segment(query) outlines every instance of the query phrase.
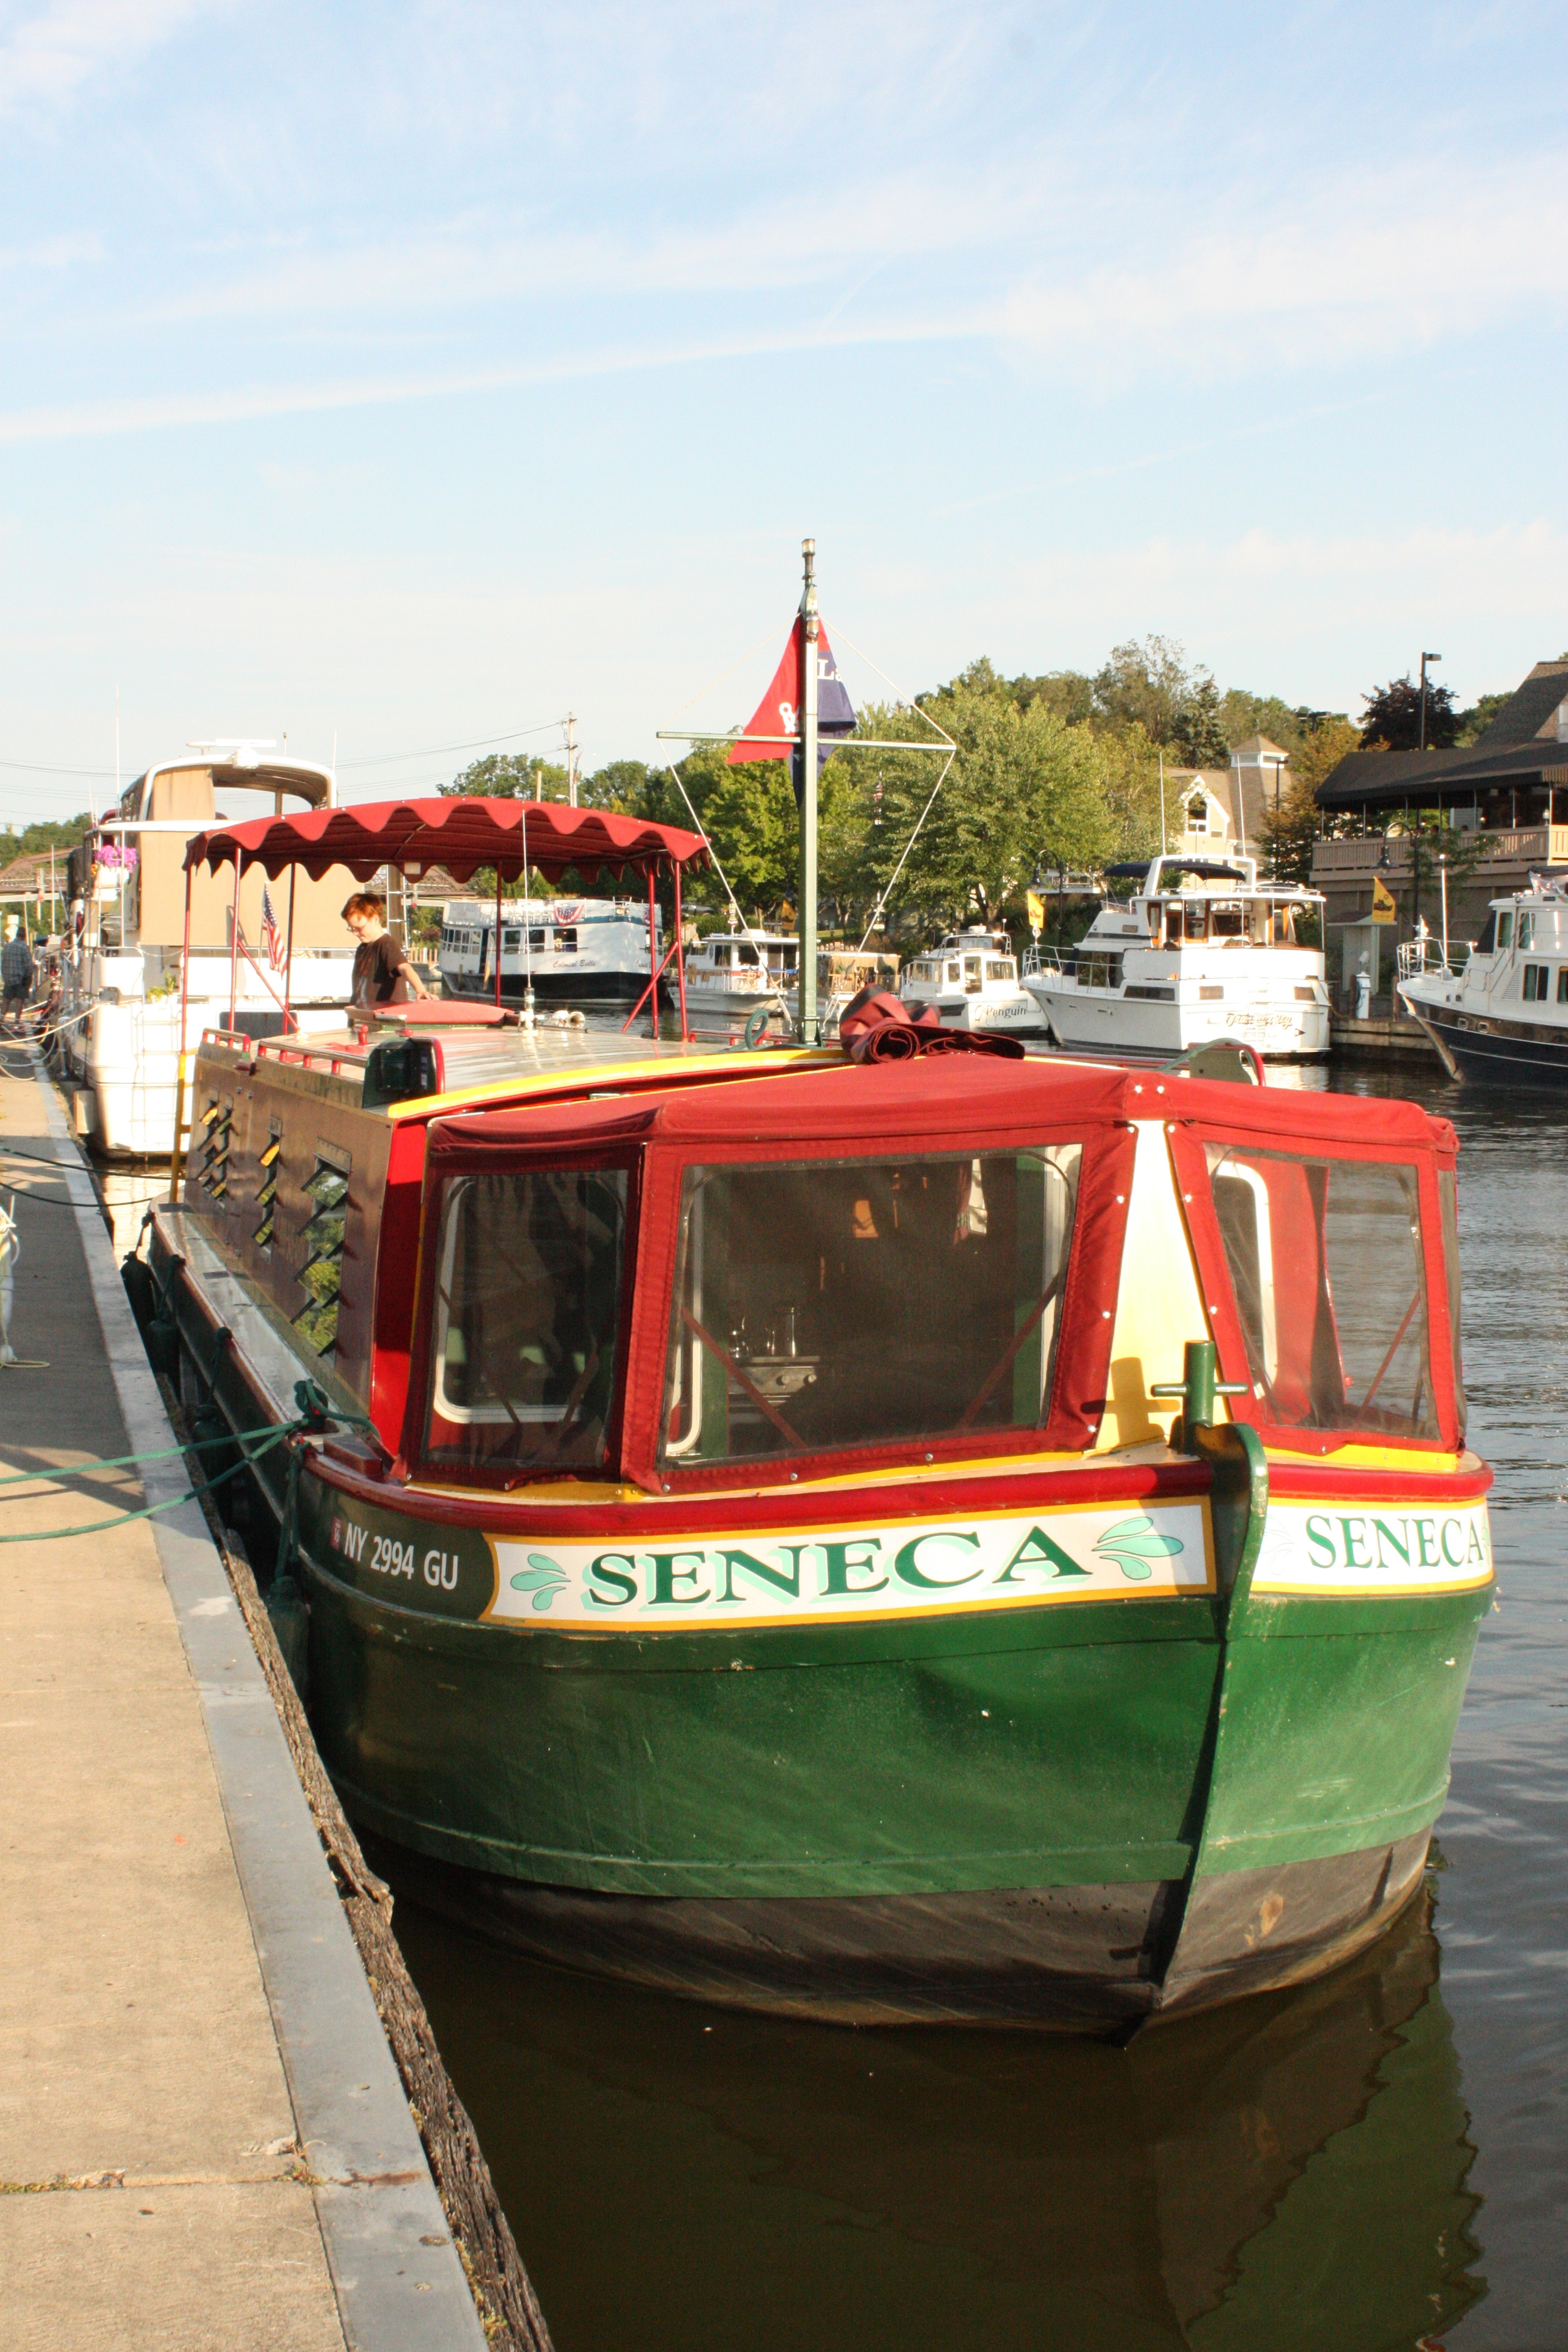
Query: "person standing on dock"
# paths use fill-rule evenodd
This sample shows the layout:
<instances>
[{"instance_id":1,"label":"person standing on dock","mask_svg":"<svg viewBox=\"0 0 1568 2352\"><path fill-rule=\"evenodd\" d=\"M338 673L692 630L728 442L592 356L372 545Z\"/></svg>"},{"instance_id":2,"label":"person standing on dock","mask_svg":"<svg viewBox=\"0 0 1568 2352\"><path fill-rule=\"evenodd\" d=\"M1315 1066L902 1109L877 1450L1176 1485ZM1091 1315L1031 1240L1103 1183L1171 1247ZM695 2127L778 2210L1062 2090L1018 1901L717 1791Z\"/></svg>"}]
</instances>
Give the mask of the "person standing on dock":
<instances>
[{"instance_id":1,"label":"person standing on dock","mask_svg":"<svg viewBox=\"0 0 1568 2352\"><path fill-rule=\"evenodd\" d=\"M26 929L20 926L0 950L0 1031L4 1031L14 1015L19 1030L20 1022L35 982L36 970Z\"/></svg>"},{"instance_id":2,"label":"person standing on dock","mask_svg":"<svg viewBox=\"0 0 1568 2352\"><path fill-rule=\"evenodd\" d=\"M352 980L352 1003L369 1008L393 1002L400 981L407 994L421 1000L430 995L402 946L384 928L384 901L376 893L356 893L344 904L343 919L360 943L354 957Z\"/></svg>"}]
</instances>

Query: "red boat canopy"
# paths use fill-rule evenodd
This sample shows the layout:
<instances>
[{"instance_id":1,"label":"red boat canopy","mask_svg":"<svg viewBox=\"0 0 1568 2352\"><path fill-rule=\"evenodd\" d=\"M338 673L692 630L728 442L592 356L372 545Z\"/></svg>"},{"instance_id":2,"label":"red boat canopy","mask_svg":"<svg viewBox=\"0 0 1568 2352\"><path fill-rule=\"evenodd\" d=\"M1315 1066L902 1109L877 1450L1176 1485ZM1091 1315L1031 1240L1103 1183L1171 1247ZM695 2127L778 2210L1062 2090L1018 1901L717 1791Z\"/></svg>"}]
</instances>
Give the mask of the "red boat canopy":
<instances>
[{"instance_id":1,"label":"red boat canopy","mask_svg":"<svg viewBox=\"0 0 1568 2352\"><path fill-rule=\"evenodd\" d=\"M260 865L271 879L296 865L315 878L340 865L365 882L385 865L416 877L438 862L458 882L468 882L479 867L498 867L504 878L516 879L523 871L525 834L528 866L553 881L573 868L586 881L602 867L665 874L706 859L708 844L697 834L596 809L512 799L453 796L364 803L223 825L195 835L186 847L184 865L214 871L240 858L246 866Z\"/></svg>"}]
</instances>

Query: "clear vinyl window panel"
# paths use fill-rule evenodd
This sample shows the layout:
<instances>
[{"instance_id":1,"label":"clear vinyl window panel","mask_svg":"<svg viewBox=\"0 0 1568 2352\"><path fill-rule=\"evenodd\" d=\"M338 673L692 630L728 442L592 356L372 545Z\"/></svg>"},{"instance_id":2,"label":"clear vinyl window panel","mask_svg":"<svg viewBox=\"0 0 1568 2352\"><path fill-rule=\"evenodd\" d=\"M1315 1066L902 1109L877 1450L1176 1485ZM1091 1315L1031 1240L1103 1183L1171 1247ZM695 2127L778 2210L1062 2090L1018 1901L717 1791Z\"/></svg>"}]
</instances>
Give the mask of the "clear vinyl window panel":
<instances>
[{"instance_id":1,"label":"clear vinyl window panel","mask_svg":"<svg viewBox=\"0 0 1568 2352\"><path fill-rule=\"evenodd\" d=\"M664 1462L693 1465L1039 1428L1047 1419L1076 1208L1082 1146L1073 1141L1005 1152L690 1168L685 1175L661 1428Z\"/></svg>"},{"instance_id":2,"label":"clear vinyl window panel","mask_svg":"<svg viewBox=\"0 0 1568 2352\"><path fill-rule=\"evenodd\" d=\"M626 1237L626 1171L553 1169L477 1174L458 1178L446 1188L437 1250L432 1381L426 1423L426 1458L435 1464L472 1467L597 1466L604 1462L614 1399Z\"/></svg>"},{"instance_id":3,"label":"clear vinyl window panel","mask_svg":"<svg viewBox=\"0 0 1568 2352\"><path fill-rule=\"evenodd\" d=\"M1279 1153L1210 1142L1207 1154L1213 1197L1255 1390L1266 1420L1286 1426L1436 1438L1439 1434L1429 1355L1427 1299L1421 1243L1417 1170L1413 1164Z\"/></svg>"}]
</instances>

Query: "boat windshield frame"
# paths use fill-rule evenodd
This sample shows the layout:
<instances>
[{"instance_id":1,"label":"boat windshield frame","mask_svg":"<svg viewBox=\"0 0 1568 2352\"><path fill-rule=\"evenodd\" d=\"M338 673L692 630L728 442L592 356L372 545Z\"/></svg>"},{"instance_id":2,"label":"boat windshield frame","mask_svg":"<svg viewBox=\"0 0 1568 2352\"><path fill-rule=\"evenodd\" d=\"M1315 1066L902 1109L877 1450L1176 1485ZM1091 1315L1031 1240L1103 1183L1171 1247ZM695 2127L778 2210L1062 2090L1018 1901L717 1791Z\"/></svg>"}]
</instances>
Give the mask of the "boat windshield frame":
<instances>
[{"instance_id":1,"label":"boat windshield frame","mask_svg":"<svg viewBox=\"0 0 1568 2352\"><path fill-rule=\"evenodd\" d=\"M602 1481L616 1476L626 1412L626 1376L634 1317L641 1187L640 1154L626 1149L564 1149L444 1163L426 1186L422 1210L422 1238L413 1361L420 1369L410 1387L405 1422L408 1457L415 1478L478 1490L510 1491L531 1484L571 1478ZM608 1411L603 1415L600 1437L592 1461L573 1458L557 1448L531 1458L494 1457L466 1462L431 1445L431 1428L438 1404L444 1367L439 1356L443 1276L449 1255L448 1214L465 1188L487 1180L529 1180L553 1176L622 1179L619 1259ZM566 1401L567 1419L581 1401L576 1382Z\"/></svg>"},{"instance_id":2,"label":"boat windshield frame","mask_svg":"<svg viewBox=\"0 0 1568 2352\"><path fill-rule=\"evenodd\" d=\"M1450 1299L1439 1177L1455 1175L1456 1159L1453 1150L1346 1139L1341 1133L1316 1139L1199 1121L1175 1129L1170 1140L1188 1229L1204 1283L1223 1379L1244 1385L1229 1401L1232 1416L1253 1425L1267 1446L1298 1454L1328 1454L1352 1445L1454 1454L1465 1445L1464 1410L1455 1355L1458 1324ZM1357 1420L1352 1406L1337 1424L1275 1414L1258 1363L1256 1329L1249 1348L1245 1320L1263 1311L1237 1300L1212 1184L1209 1154L1215 1150L1279 1161L1379 1164L1409 1170L1415 1178L1419 1226L1416 1258L1420 1277L1417 1300L1426 1319L1420 1340L1431 1388L1435 1434L1392 1425L1382 1410ZM1325 1262L1324 1294L1332 1316L1331 1268ZM1401 1329L1387 1350L1390 1363L1404 1335ZM1374 1389L1385 1374L1386 1365L1371 1381Z\"/></svg>"}]
</instances>

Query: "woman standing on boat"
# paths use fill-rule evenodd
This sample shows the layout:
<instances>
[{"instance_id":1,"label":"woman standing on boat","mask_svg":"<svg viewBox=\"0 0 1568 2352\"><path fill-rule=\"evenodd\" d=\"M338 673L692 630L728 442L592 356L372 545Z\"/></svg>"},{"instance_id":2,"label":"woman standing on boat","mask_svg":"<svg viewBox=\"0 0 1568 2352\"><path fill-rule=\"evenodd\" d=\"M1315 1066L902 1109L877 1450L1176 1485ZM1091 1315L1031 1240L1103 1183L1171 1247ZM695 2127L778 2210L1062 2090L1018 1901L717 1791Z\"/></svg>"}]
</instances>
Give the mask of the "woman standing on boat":
<instances>
[{"instance_id":1,"label":"woman standing on boat","mask_svg":"<svg viewBox=\"0 0 1568 2352\"><path fill-rule=\"evenodd\" d=\"M352 1002L355 1006L371 1007L392 1002L400 980L415 999L425 999L429 994L401 944L384 928L384 900L376 893L356 893L344 904L342 919L360 943L354 957L352 980Z\"/></svg>"}]
</instances>

